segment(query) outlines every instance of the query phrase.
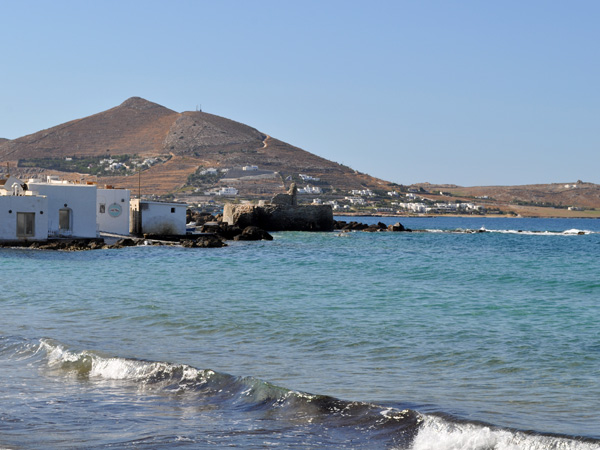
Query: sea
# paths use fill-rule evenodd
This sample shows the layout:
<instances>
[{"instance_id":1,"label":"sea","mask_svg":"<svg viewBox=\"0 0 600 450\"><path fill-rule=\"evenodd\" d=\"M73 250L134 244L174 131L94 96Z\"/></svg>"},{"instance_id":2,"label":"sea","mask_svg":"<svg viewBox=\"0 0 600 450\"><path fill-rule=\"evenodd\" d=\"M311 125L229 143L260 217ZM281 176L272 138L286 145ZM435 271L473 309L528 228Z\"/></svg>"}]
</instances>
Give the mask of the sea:
<instances>
[{"instance_id":1,"label":"sea","mask_svg":"<svg viewBox=\"0 0 600 450\"><path fill-rule=\"evenodd\" d=\"M76 252L2 248L0 256L0 449L193 449L222 448L468 450L565 449L600 449L600 220L467 217L395 218L356 217L343 219L371 223L401 223L414 232L276 232L273 241L229 242L227 247L215 249L148 246Z\"/></svg>"}]
</instances>

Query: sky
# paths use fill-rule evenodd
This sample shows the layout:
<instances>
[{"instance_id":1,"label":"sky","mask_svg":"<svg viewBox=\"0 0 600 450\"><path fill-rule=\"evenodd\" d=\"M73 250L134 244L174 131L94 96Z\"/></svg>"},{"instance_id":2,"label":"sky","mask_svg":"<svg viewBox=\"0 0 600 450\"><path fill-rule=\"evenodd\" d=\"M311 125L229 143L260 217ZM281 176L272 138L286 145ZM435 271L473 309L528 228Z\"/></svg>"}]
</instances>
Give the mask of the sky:
<instances>
[{"instance_id":1,"label":"sky","mask_svg":"<svg viewBox=\"0 0 600 450\"><path fill-rule=\"evenodd\" d=\"M0 137L13 139L109 109L136 95L179 112L197 109L242 122L278 139L382 179L406 185L421 182L468 186L529 184L586 181L600 184L600 2L594 0L555 1L549 0L459 1L355 0L164 0L43 1L0 0Z\"/></svg>"}]
</instances>

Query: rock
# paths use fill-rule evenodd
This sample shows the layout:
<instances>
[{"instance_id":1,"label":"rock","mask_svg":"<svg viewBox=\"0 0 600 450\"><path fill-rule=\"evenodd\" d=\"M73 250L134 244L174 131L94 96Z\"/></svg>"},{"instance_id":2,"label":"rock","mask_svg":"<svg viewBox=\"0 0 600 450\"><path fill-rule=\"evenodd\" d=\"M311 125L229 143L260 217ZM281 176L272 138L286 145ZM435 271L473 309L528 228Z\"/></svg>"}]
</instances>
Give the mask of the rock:
<instances>
[{"instance_id":1,"label":"rock","mask_svg":"<svg viewBox=\"0 0 600 450\"><path fill-rule=\"evenodd\" d=\"M30 248L49 250L76 251L99 249L104 247L104 240L100 238L82 238L80 239L63 239L49 240L45 242L39 242L31 244Z\"/></svg>"},{"instance_id":2,"label":"rock","mask_svg":"<svg viewBox=\"0 0 600 450\"><path fill-rule=\"evenodd\" d=\"M195 241L197 247L206 248L218 248L223 247L227 245L219 236L213 235L206 235L200 237Z\"/></svg>"},{"instance_id":3,"label":"rock","mask_svg":"<svg viewBox=\"0 0 600 450\"><path fill-rule=\"evenodd\" d=\"M122 238L117 241L114 245L117 248L128 247L137 245L137 242L130 238Z\"/></svg>"},{"instance_id":4,"label":"rock","mask_svg":"<svg viewBox=\"0 0 600 450\"><path fill-rule=\"evenodd\" d=\"M382 231L387 230L387 227L382 229L379 224L375 224L368 226L369 227L363 229L363 231L368 232L378 232Z\"/></svg>"},{"instance_id":5,"label":"rock","mask_svg":"<svg viewBox=\"0 0 600 450\"><path fill-rule=\"evenodd\" d=\"M230 225L224 222L214 223L206 224L201 227L201 233L212 233L217 235L226 240L233 240L236 236L241 234L243 230L239 226Z\"/></svg>"},{"instance_id":6,"label":"rock","mask_svg":"<svg viewBox=\"0 0 600 450\"><path fill-rule=\"evenodd\" d=\"M397 232L410 231L410 230L405 228L400 222L395 223L395 224L388 226L388 230L393 232Z\"/></svg>"},{"instance_id":7,"label":"rock","mask_svg":"<svg viewBox=\"0 0 600 450\"><path fill-rule=\"evenodd\" d=\"M330 205L307 205L295 206L273 205L260 206L252 205L242 205L226 204L224 210L223 217L223 221L229 224L243 228L250 226L255 226L268 231L332 231L334 228L333 213Z\"/></svg>"},{"instance_id":8,"label":"rock","mask_svg":"<svg viewBox=\"0 0 600 450\"><path fill-rule=\"evenodd\" d=\"M244 240L273 240L273 237L269 233L262 229L258 227L254 226L247 226L240 235L235 236L235 241Z\"/></svg>"}]
</instances>

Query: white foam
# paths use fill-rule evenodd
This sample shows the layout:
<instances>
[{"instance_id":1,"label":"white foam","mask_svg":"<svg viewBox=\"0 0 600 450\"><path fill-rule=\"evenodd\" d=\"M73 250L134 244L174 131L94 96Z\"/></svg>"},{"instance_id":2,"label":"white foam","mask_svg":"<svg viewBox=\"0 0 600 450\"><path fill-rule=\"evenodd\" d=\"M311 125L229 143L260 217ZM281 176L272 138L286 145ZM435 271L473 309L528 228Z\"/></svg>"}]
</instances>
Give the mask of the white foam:
<instances>
[{"instance_id":1,"label":"white foam","mask_svg":"<svg viewBox=\"0 0 600 450\"><path fill-rule=\"evenodd\" d=\"M425 416L423 422L410 450L591 450L600 448L597 444L587 443L559 437L531 435L520 432L492 428L481 425L466 423L453 423L434 416Z\"/></svg>"},{"instance_id":2,"label":"white foam","mask_svg":"<svg viewBox=\"0 0 600 450\"><path fill-rule=\"evenodd\" d=\"M161 362L150 362L113 357L104 357L88 351L76 352L70 351L61 345L42 340L41 346L47 353L49 367L59 367L66 363L73 363L86 360L90 363L89 377L107 380L151 381L155 378L167 378L175 374L178 382L203 382L215 372L209 370L202 371L186 365L177 365Z\"/></svg>"}]
</instances>

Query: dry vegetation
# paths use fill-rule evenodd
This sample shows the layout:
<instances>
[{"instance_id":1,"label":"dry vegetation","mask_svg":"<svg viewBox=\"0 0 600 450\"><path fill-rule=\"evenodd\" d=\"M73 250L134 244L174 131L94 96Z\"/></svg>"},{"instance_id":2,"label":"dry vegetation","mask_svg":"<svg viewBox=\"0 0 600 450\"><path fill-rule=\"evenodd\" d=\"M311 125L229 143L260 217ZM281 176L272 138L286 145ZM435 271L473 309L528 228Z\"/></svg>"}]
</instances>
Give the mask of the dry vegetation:
<instances>
[{"instance_id":1,"label":"dry vegetation","mask_svg":"<svg viewBox=\"0 0 600 450\"><path fill-rule=\"evenodd\" d=\"M137 193L139 183L144 194L166 195L193 189L187 179L203 168L231 169L253 164L274 175L269 179L247 179L232 183L245 197L268 196L286 189L292 179L298 182L300 173L321 179L317 184L328 192L344 193L352 189L370 189L376 191L400 190L402 187L356 171L346 166L330 161L271 137L249 126L221 117L199 111L178 113L162 106L134 96L117 107L91 116L75 120L14 140L0 139L0 171L6 172L6 164L23 177L57 174L68 180L96 180L100 183L128 188ZM524 215L569 216L594 217L600 214L595 208L600 209L600 187L596 184L579 182L544 185L463 187L451 185L433 185L428 183L417 185L429 192L438 194L428 196L434 201L447 201L446 196L439 196L439 190L448 193L455 200L473 201L501 211ZM64 172L38 167L16 167L20 162L37 158L104 157L126 155L141 159L161 156L160 163L142 169L139 177L135 166L128 171L128 176L111 173L96 177L82 173ZM568 211L569 206L580 207L583 211Z\"/></svg>"}]
</instances>

